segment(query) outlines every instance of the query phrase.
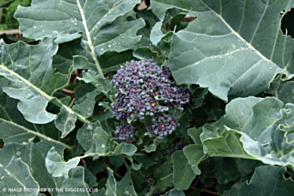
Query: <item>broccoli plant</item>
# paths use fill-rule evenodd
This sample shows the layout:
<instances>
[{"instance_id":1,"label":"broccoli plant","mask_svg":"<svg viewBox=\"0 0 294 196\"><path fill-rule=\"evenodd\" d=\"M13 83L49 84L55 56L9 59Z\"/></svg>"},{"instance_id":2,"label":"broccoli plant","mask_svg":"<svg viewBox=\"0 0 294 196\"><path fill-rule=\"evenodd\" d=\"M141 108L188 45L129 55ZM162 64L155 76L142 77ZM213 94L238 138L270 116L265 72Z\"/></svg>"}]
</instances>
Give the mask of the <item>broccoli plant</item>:
<instances>
[{"instance_id":1,"label":"broccoli plant","mask_svg":"<svg viewBox=\"0 0 294 196\"><path fill-rule=\"evenodd\" d=\"M181 1L152 0L147 2L148 8L139 0L32 0L30 7L18 6L14 16L18 21L20 31L25 39L1 40L0 45L0 195L60 196L65 195L105 196L122 195L137 196L204 195L275 195L292 196L294 192L294 96L293 85L294 63L293 59L294 45L290 19L293 14L294 3L290 0L211 1L207 0ZM8 6L13 0L0 2L0 6Z\"/></svg>"}]
</instances>

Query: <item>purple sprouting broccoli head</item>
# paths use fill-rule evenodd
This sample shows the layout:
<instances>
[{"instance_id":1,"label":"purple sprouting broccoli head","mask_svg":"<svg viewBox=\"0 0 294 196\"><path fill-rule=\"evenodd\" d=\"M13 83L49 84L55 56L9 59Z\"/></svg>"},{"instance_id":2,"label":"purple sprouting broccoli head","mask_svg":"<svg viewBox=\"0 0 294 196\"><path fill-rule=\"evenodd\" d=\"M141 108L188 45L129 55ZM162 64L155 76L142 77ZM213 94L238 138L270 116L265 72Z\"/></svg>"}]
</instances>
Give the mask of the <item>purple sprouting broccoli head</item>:
<instances>
[{"instance_id":1,"label":"purple sprouting broccoli head","mask_svg":"<svg viewBox=\"0 0 294 196\"><path fill-rule=\"evenodd\" d=\"M121 66L121 67L113 77L112 82L117 91L116 96L116 103L111 104L114 110L114 114L118 120L126 120L129 122L138 120L142 120L147 116L153 117L152 125L148 126L148 131L157 136L162 137L174 131L175 127L179 126L175 118L167 115L169 108L175 108L183 110L191 101L191 92L186 88L177 86L168 67L164 65L161 69L151 58L146 60L132 61ZM162 122L168 122L174 122L174 124L165 124ZM161 128L159 125L161 122Z\"/></svg>"}]
</instances>

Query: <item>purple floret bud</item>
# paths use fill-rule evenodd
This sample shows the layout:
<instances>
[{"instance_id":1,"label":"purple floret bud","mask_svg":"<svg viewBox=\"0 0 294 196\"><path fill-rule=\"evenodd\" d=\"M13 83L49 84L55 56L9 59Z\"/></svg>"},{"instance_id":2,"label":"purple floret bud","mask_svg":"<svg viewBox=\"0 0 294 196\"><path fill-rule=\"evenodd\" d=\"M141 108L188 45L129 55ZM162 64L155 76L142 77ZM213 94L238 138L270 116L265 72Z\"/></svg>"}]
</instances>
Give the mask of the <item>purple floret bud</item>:
<instances>
[{"instance_id":1,"label":"purple floret bud","mask_svg":"<svg viewBox=\"0 0 294 196\"><path fill-rule=\"evenodd\" d=\"M134 135L134 127L130 125L126 124L120 124L117 128L116 132L115 130L115 135L114 139L117 140L128 142L132 142L132 139L131 139Z\"/></svg>"},{"instance_id":2,"label":"purple floret bud","mask_svg":"<svg viewBox=\"0 0 294 196\"><path fill-rule=\"evenodd\" d=\"M152 134L156 135L158 138L162 138L167 135L171 134L179 125L175 117L171 116L166 116L168 115L161 114L152 119L152 123L147 127L147 131L148 131Z\"/></svg>"}]
</instances>

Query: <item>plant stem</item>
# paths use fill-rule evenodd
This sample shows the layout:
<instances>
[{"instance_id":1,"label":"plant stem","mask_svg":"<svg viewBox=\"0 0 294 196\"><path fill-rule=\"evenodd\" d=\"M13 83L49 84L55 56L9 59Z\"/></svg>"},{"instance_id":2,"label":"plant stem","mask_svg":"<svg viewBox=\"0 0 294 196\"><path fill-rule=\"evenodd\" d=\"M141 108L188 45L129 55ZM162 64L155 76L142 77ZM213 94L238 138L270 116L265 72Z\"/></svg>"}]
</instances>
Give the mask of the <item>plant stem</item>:
<instances>
[{"instance_id":1,"label":"plant stem","mask_svg":"<svg viewBox=\"0 0 294 196\"><path fill-rule=\"evenodd\" d=\"M129 166L127 162L126 161L125 159L124 164L128 171L129 167Z\"/></svg>"},{"instance_id":2,"label":"plant stem","mask_svg":"<svg viewBox=\"0 0 294 196\"><path fill-rule=\"evenodd\" d=\"M114 170L114 175L115 175L121 179L123 178L120 174L115 171Z\"/></svg>"},{"instance_id":3,"label":"plant stem","mask_svg":"<svg viewBox=\"0 0 294 196\"><path fill-rule=\"evenodd\" d=\"M287 170L286 169L285 173L292 177L294 180L294 175L290 172Z\"/></svg>"},{"instance_id":4,"label":"plant stem","mask_svg":"<svg viewBox=\"0 0 294 196\"><path fill-rule=\"evenodd\" d=\"M77 3L79 10L80 11L83 23L87 38L87 41L89 45L91 51L90 51L94 61L97 69L101 78L105 78L103 72L96 56L95 51L90 35L84 13L83 12L82 6L80 4L79 0L77 0Z\"/></svg>"},{"instance_id":5,"label":"plant stem","mask_svg":"<svg viewBox=\"0 0 294 196\"><path fill-rule=\"evenodd\" d=\"M211 191L204 189L202 190L201 191L201 192L205 192L213 195L220 195L216 192Z\"/></svg>"}]
</instances>

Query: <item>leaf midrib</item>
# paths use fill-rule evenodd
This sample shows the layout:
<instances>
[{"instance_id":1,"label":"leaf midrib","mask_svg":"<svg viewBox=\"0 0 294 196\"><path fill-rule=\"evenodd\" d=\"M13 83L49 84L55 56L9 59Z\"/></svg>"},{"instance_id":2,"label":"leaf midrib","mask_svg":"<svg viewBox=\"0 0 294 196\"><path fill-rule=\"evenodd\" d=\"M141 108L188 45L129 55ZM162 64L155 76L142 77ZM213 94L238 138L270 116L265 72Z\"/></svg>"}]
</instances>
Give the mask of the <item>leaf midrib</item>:
<instances>
[{"instance_id":1,"label":"leaf midrib","mask_svg":"<svg viewBox=\"0 0 294 196\"><path fill-rule=\"evenodd\" d=\"M85 31L87 38L88 46L89 44L91 54L95 63L97 69L101 78L104 78L104 75L100 65L96 56L94 47L92 41L91 36L90 38L90 33L87 26L87 21L86 21L84 13L80 3L79 0L77 0L77 5L79 9L81 17L82 17L82 21Z\"/></svg>"},{"instance_id":2,"label":"leaf midrib","mask_svg":"<svg viewBox=\"0 0 294 196\"><path fill-rule=\"evenodd\" d=\"M80 120L85 123L90 123L85 117L73 111L72 109L65 105L60 101L54 97L48 95L41 90L30 82L18 74L4 66L5 65L1 64L0 67L12 75L19 79L27 85L37 91L40 95L44 97L49 101L51 101L55 99L58 101L56 102L52 102L56 105L60 107L65 107L66 110L70 113L75 113L79 120Z\"/></svg>"},{"instance_id":3,"label":"leaf midrib","mask_svg":"<svg viewBox=\"0 0 294 196\"><path fill-rule=\"evenodd\" d=\"M255 48L242 37L233 29L232 28L223 18L223 17L210 8L210 7L201 0L199 0L203 5L213 13L228 27L232 33L238 37L239 39L245 43L246 43L247 46L253 50L263 59L268 62L274 63L272 61L267 58L263 55Z\"/></svg>"},{"instance_id":4,"label":"leaf midrib","mask_svg":"<svg viewBox=\"0 0 294 196\"><path fill-rule=\"evenodd\" d=\"M60 145L64 146L69 149L71 149L71 147L66 144L65 144L61 142L46 136L40 133L29 129L16 123L15 122L6 120L7 119L0 118L0 124L1 122L1 121L5 123L10 124L21 129L30 134L32 134L42 138L48 141L60 144Z\"/></svg>"}]
</instances>

